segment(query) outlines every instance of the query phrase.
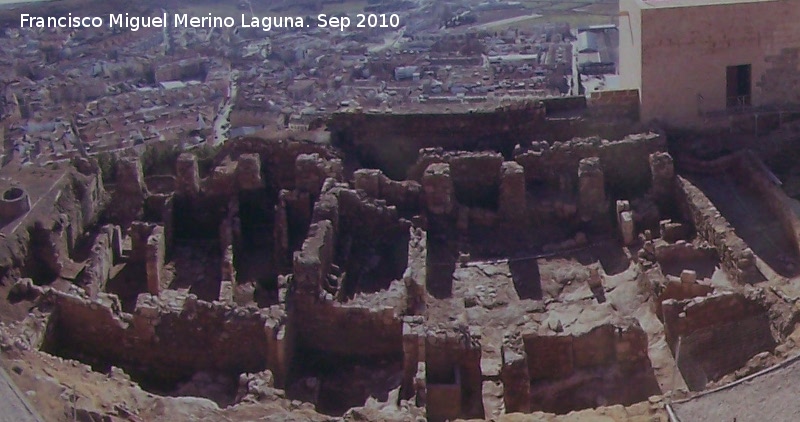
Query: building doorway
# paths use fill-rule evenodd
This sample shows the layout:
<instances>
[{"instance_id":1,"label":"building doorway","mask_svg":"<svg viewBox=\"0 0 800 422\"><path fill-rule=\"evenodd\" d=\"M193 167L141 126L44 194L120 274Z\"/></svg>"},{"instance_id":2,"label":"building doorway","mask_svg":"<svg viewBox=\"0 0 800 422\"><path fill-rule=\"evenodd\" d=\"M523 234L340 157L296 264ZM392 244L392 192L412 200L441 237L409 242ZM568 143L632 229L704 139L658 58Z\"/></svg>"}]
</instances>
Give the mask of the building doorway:
<instances>
[{"instance_id":1,"label":"building doorway","mask_svg":"<svg viewBox=\"0 0 800 422\"><path fill-rule=\"evenodd\" d=\"M727 87L726 91L728 108L739 108L751 105L751 65L745 64L746 65L727 66Z\"/></svg>"}]
</instances>

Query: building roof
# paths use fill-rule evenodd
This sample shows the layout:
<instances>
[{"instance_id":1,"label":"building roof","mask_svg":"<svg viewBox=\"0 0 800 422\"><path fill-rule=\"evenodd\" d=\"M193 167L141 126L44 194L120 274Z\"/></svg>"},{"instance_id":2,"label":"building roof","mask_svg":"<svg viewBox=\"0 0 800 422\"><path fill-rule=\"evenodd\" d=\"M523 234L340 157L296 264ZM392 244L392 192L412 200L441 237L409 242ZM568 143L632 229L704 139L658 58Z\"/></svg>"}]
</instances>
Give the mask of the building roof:
<instances>
[{"instance_id":1,"label":"building roof","mask_svg":"<svg viewBox=\"0 0 800 422\"><path fill-rule=\"evenodd\" d=\"M762 3L780 1L782 0L636 0L641 9L678 8L679 7L696 7L746 3Z\"/></svg>"}]
</instances>

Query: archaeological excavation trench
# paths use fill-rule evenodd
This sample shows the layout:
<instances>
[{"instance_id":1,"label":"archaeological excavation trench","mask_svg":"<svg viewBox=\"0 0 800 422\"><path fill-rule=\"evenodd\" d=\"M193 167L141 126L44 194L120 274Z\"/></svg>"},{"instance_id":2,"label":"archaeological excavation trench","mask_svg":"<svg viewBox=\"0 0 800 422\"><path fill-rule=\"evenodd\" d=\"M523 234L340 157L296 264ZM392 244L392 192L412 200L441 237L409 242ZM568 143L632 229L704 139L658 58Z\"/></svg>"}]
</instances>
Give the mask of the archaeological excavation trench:
<instances>
[{"instance_id":1,"label":"archaeological excavation trench","mask_svg":"<svg viewBox=\"0 0 800 422\"><path fill-rule=\"evenodd\" d=\"M672 391L701 391L747 366L752 357L775 351L789 324L770 309L781 300L758 285L793 275L799 225L778 188L769 188L756 157L741 155L725 164L687 161L692 170L677 174L663 134L652 132L609 139L576 138L554 143L535 141L497 152L467 142L460 147L421 144L413 159L383 167L386 149L364 149L362 159L379 167L344 170L342 150L314 142L241 139L226 144L213 159L213 168L201 176L197 156L185 152L176 159L173 175L145 176L139 161L124 158L117 163L116 183L104 187L97 172L64 168L56 188L64 193L45 199L58 214L31 213L24 252L6 272L21 278L7 294L10 302L31 304L30 326L40 327L30 341L42 353L83 362L102 374L120 368L145 390L161 395L205 397L224 407L241 403L249 388L245 382L261 375L287 399L307 403L322 415L341 416L372 401L402 403L422 409L428 421L495 417L503 413L540 411L557 414L617 404L629 406Z\"/></svg>"}]
</instances>

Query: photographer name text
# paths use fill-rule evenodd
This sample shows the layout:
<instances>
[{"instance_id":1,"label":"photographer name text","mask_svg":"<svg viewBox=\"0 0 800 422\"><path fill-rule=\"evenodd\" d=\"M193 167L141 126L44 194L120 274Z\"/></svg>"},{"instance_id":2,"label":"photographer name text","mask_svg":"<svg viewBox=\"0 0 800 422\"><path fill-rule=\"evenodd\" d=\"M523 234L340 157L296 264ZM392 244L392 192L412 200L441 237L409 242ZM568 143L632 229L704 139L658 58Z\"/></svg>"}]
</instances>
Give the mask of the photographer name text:
<instances>
[{"instance_id":1,"label":"photographer name text","mask_svg":"<svg viewBox=\"0 0 800 422\"><path fill-rule=\"evenodd\" d=\"M70 13L66 16L38 16L27 14L20 14L20 28L70 28L74 29L107 27L135 31L145 28L186 28L205 29L242 27L243 28L256 28L266 31L293 29L318 28L343 31L353 28L381 28L396 29L401 26L400 17L395 14L358 14L354 16L332 16L320 14L314 19L302 17L268 16L254 16L242 14L239 19L229 16L215 16L211 14L204 16L193 16L186 14L174 14L170 17L167 12L157 16L136 16L127 14L111 14L106 17L96 16L75 16Z\"/></svg>"}]
</instances>

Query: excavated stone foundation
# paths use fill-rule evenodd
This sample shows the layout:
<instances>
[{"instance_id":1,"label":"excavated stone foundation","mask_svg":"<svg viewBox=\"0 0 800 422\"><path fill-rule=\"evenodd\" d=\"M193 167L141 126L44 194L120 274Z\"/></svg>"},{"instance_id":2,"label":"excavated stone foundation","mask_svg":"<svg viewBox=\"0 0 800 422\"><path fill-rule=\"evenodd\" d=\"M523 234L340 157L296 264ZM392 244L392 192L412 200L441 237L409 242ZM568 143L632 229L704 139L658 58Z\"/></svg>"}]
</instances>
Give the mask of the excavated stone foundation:
<instances>
[{"instance_id":1,"label":"excavated stone foundation","mask_svg":"<svg viewBox=\"0 0 800 422\"><path fill-rule=\"evenodd\" d=\"M618 136L611 139L559 137L558 141L508 139L516 142L500 148L483 148L484 134L464 145L446 143L441 136L391 162L390 149L364 140L354 122L339 122L344 151L313 142L242 139L229 142L216 154L210 173L201 176L197 158L187 151L176 159L174 175L148 176L134 160L121 160L115 184L105 191L96 168L67 166L49 176L50 187L24 186L33 203L42 198L56 213L35 207L2 228L6 241L0 254L9 302L25 304L35 311L19 318L27 331L24 343L44 354L82 361L101 373L125 372L144 389L160 395L205 397L223 408L279 396L323 415L353 417L355 409L379 402L437 421L465 418L489 419L513 412L562 414L605 406L632 406L661 395L683 395L708 388L749 367L754 357L777 352L794 325L791 284L799 232L789 199L771 180L761 160L745 152L711 163L689 158L678 167L667 152L665 136L655 132ZM722 185L764 199L754 216L719 196ZM747 224L752 219L767 219L782 244L769 246ZM374 168L344 168L343 157L365 147L349 163L380 163ZM368 125L396 124L378 119ZM720 185L715 179L736 176Z\"/></svg>"}]
</instances>

